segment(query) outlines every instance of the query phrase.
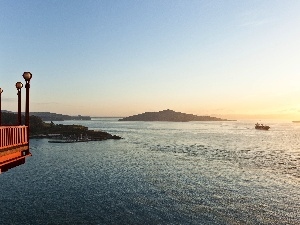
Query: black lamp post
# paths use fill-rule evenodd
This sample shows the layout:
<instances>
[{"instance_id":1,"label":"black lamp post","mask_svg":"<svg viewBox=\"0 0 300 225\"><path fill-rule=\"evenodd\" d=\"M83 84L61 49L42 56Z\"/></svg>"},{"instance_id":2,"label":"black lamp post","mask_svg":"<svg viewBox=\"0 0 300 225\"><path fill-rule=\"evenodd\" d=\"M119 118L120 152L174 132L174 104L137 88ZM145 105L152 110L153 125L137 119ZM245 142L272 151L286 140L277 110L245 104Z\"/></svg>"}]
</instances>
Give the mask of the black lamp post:
<instances>
[{"instance_id":1,"label":"black lamp post","mask_svg":"<svg viewBox=\"0 0 300 225\"><path fill-rule=\"evenodd\" d=\"M20 82L18 82L17 81L16 86L18 93L17 92L18 98L18 125L21 125L22 124L21 117L21 89L23 86L24 85Z\"/></svg>"},{"instance_id":2,"label":"black lamp post","mask_svg":"<svg viewBox=\"0 0 300 225\"><path fill-rule=\"evenodd\" d=\"M24 78L26 82L25 86L26 90L26 99L25 116L25 126L28 126L28 133L27 138L29 142L29 97L30 81L31 77L32 79L32 74L29 72L24 72L23 74L23 78Z\"/></svg>"},{"instance_id":3,"label":"black lamp post","mask_svg":"<svg viewBox=\"0 0 300 225\"><path fill-rule=\"evenodd\" d=\"M2 124L2 120L1 122L2 118L2 114L1 103L1 95L3 91L2 87L1 89L0 87L0 127Z\"/></svg>"}]
</instances>

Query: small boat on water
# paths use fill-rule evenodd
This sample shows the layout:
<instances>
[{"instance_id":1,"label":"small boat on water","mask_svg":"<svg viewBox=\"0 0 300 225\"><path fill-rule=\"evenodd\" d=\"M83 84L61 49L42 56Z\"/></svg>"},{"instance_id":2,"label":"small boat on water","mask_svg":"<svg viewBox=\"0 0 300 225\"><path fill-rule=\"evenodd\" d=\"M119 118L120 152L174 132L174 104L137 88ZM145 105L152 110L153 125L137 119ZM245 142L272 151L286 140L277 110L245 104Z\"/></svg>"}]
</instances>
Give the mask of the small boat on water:
<instances>
[{"instance_id":1,"label":"small boat on water","mask_svg":"<svg viewBox=\"0 0 300 225\"><path fill-rule=\"evenodd\" d=\"M269 130L270 128L270 126L268 126L261 124L256 123L255 125L255 129L264 130Z\"/></svg>"}]
</instances>

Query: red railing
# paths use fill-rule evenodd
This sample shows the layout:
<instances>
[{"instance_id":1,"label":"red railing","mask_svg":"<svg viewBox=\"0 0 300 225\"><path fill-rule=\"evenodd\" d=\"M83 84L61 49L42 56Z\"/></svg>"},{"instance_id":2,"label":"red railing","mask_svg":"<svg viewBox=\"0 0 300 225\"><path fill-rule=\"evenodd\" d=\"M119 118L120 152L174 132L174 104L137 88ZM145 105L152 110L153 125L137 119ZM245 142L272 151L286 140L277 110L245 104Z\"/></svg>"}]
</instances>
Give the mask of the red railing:
<instances>
[{"instance_id":1,"label":"red railing","mask_svg":"<svg viewBox=\"0 0 300 225\"><path fill-rule=\"evenodd\" d=\"M28 132L27 126L0 126L0 150L3 149L12 147L17 146L25 145L28 144L27 138Z\"/></svg>"}]
</instances>

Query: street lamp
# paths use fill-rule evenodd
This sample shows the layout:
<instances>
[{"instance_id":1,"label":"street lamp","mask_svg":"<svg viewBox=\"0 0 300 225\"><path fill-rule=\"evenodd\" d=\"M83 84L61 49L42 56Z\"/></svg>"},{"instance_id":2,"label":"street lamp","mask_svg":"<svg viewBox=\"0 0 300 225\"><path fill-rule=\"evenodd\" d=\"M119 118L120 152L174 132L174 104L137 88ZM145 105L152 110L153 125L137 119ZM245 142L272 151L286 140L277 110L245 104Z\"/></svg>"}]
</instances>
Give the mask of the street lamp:
<instances>
[{"instance_id":1,"label":"street lamp","mask_svg":"<svg viewBox=\"0 0 300 225\"><path fill-rule=\"evenodd\" d=\"M21 125L22 124L21 117L21 89L23 86L24 85L20 82L17 82L15 86L16 86L18 93L17 92L18 98L18 125Z\"/></svg>"},{"instance_id":2,"label":"street lamp","mask_svg":"<svg viewBox=\"0 0 300 225\"><path fill-rule=\"evenodd\" d=\"M29 97L30 81L31 77L32 79L32 74L29 72L24 72L23 74L23 78L24 78L26 82L25 86L26 90L26 99L25 116L25 126L28 126L29 128Z\"/></svg>"},{"instance_id":3,"label":"street lamp","mask_svg":"<svg viewBox=\"0 0 300 225\"><path fill-rule=\"evenodd\" d=\"M3 93L3 89L1 88L0 87L0 127L2 125L2 121L1 120L2 120L2 116L1 103L1 94Z\"/></svg>"},{"instance_id":4,"label":"street lamp","mask_svg":"<svg viewBox=\"0 0 300 225\"><path fill-rule=\"evenodd\" d=\"M27 126L27 130L28 134L27 135L27 140L29 144L29 134L30 130L29 125L29 97L30 81L31 77L32 79L32 74L29 72L24 72L23 75L24 80L25 78L26 85L25 83L26 93L26 99L25 116L25 126Z\"/></svg>"}]
</instances>

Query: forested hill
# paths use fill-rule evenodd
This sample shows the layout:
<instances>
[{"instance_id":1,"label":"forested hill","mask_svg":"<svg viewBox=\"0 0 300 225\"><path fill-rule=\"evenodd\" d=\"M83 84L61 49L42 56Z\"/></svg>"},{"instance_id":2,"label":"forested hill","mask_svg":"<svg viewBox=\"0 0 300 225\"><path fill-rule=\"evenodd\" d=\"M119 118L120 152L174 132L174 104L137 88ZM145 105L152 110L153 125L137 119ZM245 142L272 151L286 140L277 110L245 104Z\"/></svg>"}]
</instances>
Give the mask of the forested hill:
<instances>
[{"instance_id":1,"label":"forested hill","mask_svg":"<svg viewBox=\"0 0 300 225\"><path fill-rule=\"evenodd\" d=\"M207 116L200 116L178 112L176 112L172 110L167 109L162 111L156 112L147 112L140 114L127 117L118 120L121 121L167 121L178 122L199 121L228 121L227 119L223 119L215 117Z\"/></svg>"}]
</instances>

